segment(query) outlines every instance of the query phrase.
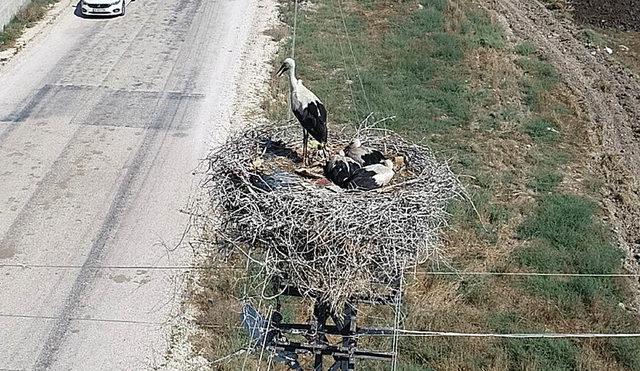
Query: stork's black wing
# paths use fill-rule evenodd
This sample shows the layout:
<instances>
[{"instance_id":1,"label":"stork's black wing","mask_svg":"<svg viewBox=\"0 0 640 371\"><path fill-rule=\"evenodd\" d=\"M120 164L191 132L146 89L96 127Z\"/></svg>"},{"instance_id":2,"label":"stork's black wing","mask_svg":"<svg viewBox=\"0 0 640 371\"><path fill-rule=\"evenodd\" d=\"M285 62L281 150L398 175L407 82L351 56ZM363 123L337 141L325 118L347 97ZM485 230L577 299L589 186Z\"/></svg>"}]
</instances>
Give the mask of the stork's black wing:
<instances>
[{"instance_id":1,"label":"stork's black wing","mask_svg":"<svg viewBox=\"0 0 640 371\"><path fill-rule=\"evenodd\" d=\"M382 163L381 162L386 159L382 152L381 152L377 150L372 150L371 152L366 154L362 156L362 160L364 161L364 166L365 166Z\"/></svg>"},{"instance_id":2,"label":"stork's black wing","mask_svg":"<svg viewBox=\"0 0 640 371\"><path fill-rule=\"evenodd\" d=\"M375 181L374 176L377 174L373 171L366 170L362 168L355 171L348 185L352 189L371 190L375 189L380 188L380 185Z\"/></svg>"},{"instance_id":3,"label":"stork's black wing","mask_svg":"<svg viewBox=\"0 0 640 371\"><path fill-rule=\"evenodd\" d=\"M339 161L329 161L325 167L325 176L335 184L343 188L347 187L349 181L356 170L360 168L358 164L354 162L349 162L343 161L337 160Z\"/></svg>"},{"instance_id":4,"label":"stork's black wing","mask_svg":"<svg viewBox=\"0 0 640 371\"><path fill-rule=\"evenodd\" d=\"M321 143L327 143L328 132L326 124L327 113L323 104L317 101L311 102L299 112L294 110L294 114L301 124L309 133L314 139Z\"/></svg>"}]
</instances>

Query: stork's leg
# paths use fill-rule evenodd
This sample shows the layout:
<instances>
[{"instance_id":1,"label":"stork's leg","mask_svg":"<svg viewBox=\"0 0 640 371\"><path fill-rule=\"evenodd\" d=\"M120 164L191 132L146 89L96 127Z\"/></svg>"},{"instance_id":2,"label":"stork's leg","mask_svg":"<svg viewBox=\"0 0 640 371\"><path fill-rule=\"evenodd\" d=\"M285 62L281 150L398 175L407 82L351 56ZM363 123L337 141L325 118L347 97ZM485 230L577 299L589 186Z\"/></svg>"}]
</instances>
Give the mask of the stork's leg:
<instances>
[{"instance_id":1,"label":"stork's leg","mask_svg":"<svg viewBox=\"0 0 640 371\"><path fill-rule=\"evenodd\" d=\"M308 166L307 155L308 136L309 136L307 129L303 129L303 162L304 166Z\"/></svg>"}]
</instances>

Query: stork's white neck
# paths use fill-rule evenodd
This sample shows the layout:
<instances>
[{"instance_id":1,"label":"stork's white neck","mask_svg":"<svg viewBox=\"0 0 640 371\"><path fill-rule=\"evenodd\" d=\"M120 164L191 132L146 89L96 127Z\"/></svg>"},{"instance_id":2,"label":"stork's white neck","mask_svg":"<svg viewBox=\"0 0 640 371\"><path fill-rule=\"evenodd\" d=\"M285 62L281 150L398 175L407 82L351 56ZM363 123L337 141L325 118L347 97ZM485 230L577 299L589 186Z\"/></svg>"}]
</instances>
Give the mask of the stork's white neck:
<instances>
[{"instance_id":1,"label":"stork's white neck","mask_svg":"<svg viewBox=\"0 0 640 371\"><path fill-rule=\"evenodd\" d=\"M298 85L298 81L295 75L295 66L288 70L290 86L292 91L296 90L296 89Z\"/></svg>"}]
</instances>

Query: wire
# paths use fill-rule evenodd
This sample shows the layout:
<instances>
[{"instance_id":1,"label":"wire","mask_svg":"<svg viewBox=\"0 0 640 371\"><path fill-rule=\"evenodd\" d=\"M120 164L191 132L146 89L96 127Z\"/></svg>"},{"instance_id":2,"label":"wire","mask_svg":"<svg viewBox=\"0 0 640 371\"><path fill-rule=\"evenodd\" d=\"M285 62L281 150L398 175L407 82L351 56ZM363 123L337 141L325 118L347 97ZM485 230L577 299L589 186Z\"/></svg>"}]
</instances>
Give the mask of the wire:
<instances>
[{"instance_id":1,"label":"wire","mask_svg":"<svg viewBox=\"0 0 640 371\"><path fill-rule=\"evenodd\" d=\"M291 55L291 59L295 59L295 53L297 33L298 6L299 0L295 0L294 11L294 16L293 33L292 38ZM287 111L287 120L288 122L292 120L292 110L290 109L291 105L291 87L289 86L288 102Z\"/></svg>"},{"instance_id":2,"label":"wire","mask_svg":"<svg viewBox=\"0 0 640 371\"><path fill-rule=\"evenodd\" d=\"M430 331L402 330L398 330L400 336L409 337L458 337L481 338L511 338L520 339L543 338L640 338L640 333L506 333L464 333L452 332Z\"/></svg>"},{"instance_id":3,"label":"wire","mask_svg":"<svg viewBox=\"0 0 640 371\"><path fill-rule=\"evenodd\" d=\"M392 370L395 371L397 370L398 363L399 335L400 320L401 316L400 313L402 306L401 307L403 287L404 278L404 274L400 274L400 280L398 290L396 294L395 301L396 299L395 308L395 313L393 334L392 347L393 358L392 361Z\"/></svg>"},{"instance_id":4,"label":"wire","mask_svg":"<svg viewBox=\"0 0 640 371\"><path fill-rule=\"evenodd\" d=\"M462 271L458 272L454 271L414 271L415 275L438 276L508 276L531 277L571 277L594 278L640 278L640 274L628 273L629 274L621 273L563 273L527 272L493 272L471 271Z\"/></svg>"},{"instance_id":5,"label":"wire","mask_svg":"<svg viewBox=\"0 0 640 371\"><path fill-rule=\"evenodd\" d=\"M0 268L12 268L35 269L84 269L107 270L111 269L116 270L218 270L222 269L233 270L244 270L244 268L229 266L231 265L211 266L192 266L188 265L176 266L158 266L136 265L129 266L113 265L103 265L99 266L95 265L84 266L80 265L71 265L53 264L49 265L45 264L0 264Z\"/></svg>"},{"instance_id":6,"label":"wire","mask_svg":"<svg viewBox=\"0 0 640 371\"><path fill-rule=\"evenodd\" d=\"M261 347L260 355L258 361L258 366L257 371L260 371L262 363L264 352L267 347L267 343L266 343L268 336L269 330L271 327L271 323L273 311L273 307L271 304L269 307L268 315L267 313L268 319L268 323L263 335L264 337L262 342ZM268 364L267 367L269 367Z\"/></svg>"},{"instance_id":7,"label":"wire","mask_svg":"<svg viewBox=\"0 0 640 371\"><path fill-rule=\"evenodd\" d=\"M371 107L364 86L360 71L358 67L358 63L349 34L347 24L346 26L346 21L343 10L342 4L342 0L338 0L339 9L345 33L350 50L352 57L354 61L354 65L361 89L362 89L364 99L368 109L371 113Z\"/></svg>"},{"instance_id":8,"label":"wire","mask_svg":"<svg viewBox=\"0 0 640 371\"><path fill-rule=\"evenodd\" d=\"M355 114L354 120L359 121L360 113L358 109L358 104L356 101L355 96L352 85L352 81L349 73L349 69L346 56L344 50L343 41L338 37L338 43L340 51L340 55L342 59L348 87L350 92L351 100L353 107L353 111ZM334 9L336 8L335 1L331 0L333 13L335 19L339 22L341 21L338 18Z\"/></svg>"},{"instance_id":9,"label":"wire","mask_svg":"<svg viewBox=\"0 0 640 371\"><path fill-rule=\"evenodd\" d=\"M246 261L245 270L247 273L249 277L251 257L250 259L251 251L250 249ZM248 291L248 287L249 283L246 279L243 286L243 300L246 300ZM249 355L251 351L246 352L243 360L242 369L244 371L248 360ZM246 349L251 350L251 342L253 334L253 329L251 329L251 333L249 334Z\"/></svg>"},{"instance_id":10,"label":"wire","mask_svg":"<svg viewBox=\"0 0 640 371\"><path fill-rule=\"evenodd\" d=\"M294 15L293 33L292 37L291 58L295 59L296 38L297 30L298 7L299 0L295 0Z\"/></svg>"},{"instance_id":11,"label":"wire","mask_svg":"<svg viewBox=\"0 0 640 371\"><path fill-rule=\"evenodd\" d=\"M455 332L433 331L410 330L402 329L388 329L392 332L396 332L397 336L406 337L456 337L479 338L508 338L521 339L544 338L640 338L640 333L469 333ZM145 321L114 319L72 317L67 319L72 321L85 322L113 323L129 325L151 325L164 326L169 325L169 323ZM63 317L49 316L0 313L0 317L10 318L57 320ZM211 324L198 324L202 327L214 329L245 329L244 327L238 326L231 326ZM368 334L365 336L389 336L389 334ZM359 338L364 335L358 335Z\"/></svg>"},{"instance_id":12,"label":"wire","mask_svg":"<svg viewBox=\"0 0 640 371\"><path fill-rule=\"evenodd\" d=\"M27 319L59 320L63 318L67 319L71 321L86 322L104 322L108 323L131 324L154 325L165 325L165 323L157 322L132 320L114 319L89 318L73 317L48 316L40 315L13 314L12 314L0 313L0 317L6 318Z\"/></svg>"},{"instance_id":13,"label":"wire","mask_svg":"<svg viewBox=\"0 0 640 371\"><path fill-rule=\"evenodd\" d=\"M437 271L415 270L409 270L408 273L412 273L420 276L504 276L527 277L548 277L603 278L640 278L640 273L565 273L543 272L507 272L475 271ZM246 270L246 267L235 267L230 265L210 266L192 266L188 265L166 266L134 265L129 266L123 265L110 265L92 266L53 264L0 264L0 268L44 269L84 269L107 270L209 270Z\"/></svg>"},{"instance_id":14,"label":"wire","mask_svg":"<svg viewBox=\"0 0 640 371\"><path fill-rule=\"evenodd\" d=\"M41 315L16 314L0 313L0 318L26 319L49 320L56 320L65 319L76 322L86 322L109 323L132 325L143 325L166 326L171 324L167 322L141 321L137 320L114 319L98 318L72 317L51 316ZM201 327L211 329L245 329L241 326L229 326L213 324L197 324Z\"/></svg>"}]
</instances>

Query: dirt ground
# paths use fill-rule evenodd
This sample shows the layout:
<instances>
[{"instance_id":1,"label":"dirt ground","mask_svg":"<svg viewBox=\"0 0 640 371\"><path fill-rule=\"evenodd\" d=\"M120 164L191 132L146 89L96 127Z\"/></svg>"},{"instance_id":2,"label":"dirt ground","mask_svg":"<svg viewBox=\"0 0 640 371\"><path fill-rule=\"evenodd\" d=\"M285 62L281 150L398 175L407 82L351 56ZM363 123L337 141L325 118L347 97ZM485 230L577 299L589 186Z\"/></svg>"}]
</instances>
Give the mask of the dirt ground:
<instances>
[{"instance_id":1,"label":"dirt ground","mask_svg":"<svg viewBox=\"0 0 640 371\"><path fill-rule=\"evenodd\" d=\"M640 31L640 1L636 0L571 0L569 1L575 10L575 15L577 20L597 26L601 27L614 28L626 31Z\"/></svg>"},{"instance_id":2,"label":"dirt ground","mask_svg":"<svg viewBox=\"0 0 640 371\"><path fill-rule=\"evenodd\" d=\"M509 35L517 41L528 40L539 46L543 54L557 69L580 103L579 111L590 121L591 165L606 181L604 192L604 206L608 213L608 222L613 225L620 244L628 253L627 265L630 270L638 272L638 263L640 255L640 82L637 75L623 66L604 50L593 51L581 39L581 30L570 20L565 17L558 17L538 0L495 0L483 3L507 29ZM636 0L585 0L583 4L614 4L619 13L634 19L632 15L640 9L629 5ZM597 7L589 8L585 6L581 11L591 15ZM620 7L627 3L627 8Z\"/></svg>"}]
</instances>

